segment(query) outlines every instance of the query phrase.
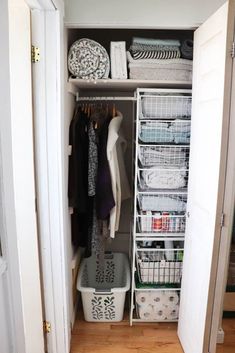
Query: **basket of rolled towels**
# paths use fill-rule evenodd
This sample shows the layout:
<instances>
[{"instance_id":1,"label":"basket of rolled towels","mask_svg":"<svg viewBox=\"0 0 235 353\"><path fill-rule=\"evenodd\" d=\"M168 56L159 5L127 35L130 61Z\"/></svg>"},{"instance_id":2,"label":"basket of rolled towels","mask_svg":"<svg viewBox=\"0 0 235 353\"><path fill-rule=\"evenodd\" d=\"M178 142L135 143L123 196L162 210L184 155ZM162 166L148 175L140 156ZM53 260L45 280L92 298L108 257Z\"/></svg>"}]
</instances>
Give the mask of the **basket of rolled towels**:
<instances>
[{"instance_id":1,"label":"basket of rolled towels","mask_svg":"<svg viewBox=\"0 0 235 353\"><path fill-rule=\"evenodd\" d=\"M183 81L191 81L192 79L193 40L189 39L180 42L179 40L171 39L154 39L134 37L131 45L127 53L127 57L129 70L129 75L130 79L149 80L160 80Z\"/></svg>"}]
</instances>

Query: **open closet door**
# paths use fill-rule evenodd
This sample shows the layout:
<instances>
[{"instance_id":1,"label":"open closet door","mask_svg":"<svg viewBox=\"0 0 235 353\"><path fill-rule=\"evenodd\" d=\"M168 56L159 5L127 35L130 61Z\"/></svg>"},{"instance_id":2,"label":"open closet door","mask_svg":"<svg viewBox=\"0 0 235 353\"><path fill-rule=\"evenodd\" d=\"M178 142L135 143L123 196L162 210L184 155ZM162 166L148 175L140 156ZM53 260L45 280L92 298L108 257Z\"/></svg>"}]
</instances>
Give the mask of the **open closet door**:
<instances>
[{"instance_id":1,"label":"open closet door","mask_svg":"<svg viewBox=\"0 0 235 353\"><path fill-rule=\"evenodd\" d=\"M231 52L234 30L234 23L235 1L227 2L195 32L194 43L193 92L192 125L190 157L190 165L186 236L181 298L178 334L185 353L209 353L209 346L211 330L212 311L213 307L221 228L221 217L223 210L223 200L228 137L232 60Z\"/></svg>"}]
</instances>

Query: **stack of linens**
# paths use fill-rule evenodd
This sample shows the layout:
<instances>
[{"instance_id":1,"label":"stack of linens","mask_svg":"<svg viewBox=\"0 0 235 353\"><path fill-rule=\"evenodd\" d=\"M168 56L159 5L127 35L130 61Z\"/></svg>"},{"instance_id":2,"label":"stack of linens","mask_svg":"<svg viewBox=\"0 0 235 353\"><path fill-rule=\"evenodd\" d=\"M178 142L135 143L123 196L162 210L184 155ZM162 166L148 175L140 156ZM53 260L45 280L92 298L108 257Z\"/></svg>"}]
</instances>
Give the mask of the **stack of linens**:
<instances>
[{"instance_id":1,"label":"stack of linens","mask_svg":"<svg viewBox=\"0 0 235 353\"><path fill-rule=\"evenodd\" d=\"M156 39L134 38L132 44L127 54L131 79L154 80L191 81L192 77L192 60L182 58L181 44L179 40L164 40ZM191 57L189 53L187 57Z\"/></svg>"}]
</instances>

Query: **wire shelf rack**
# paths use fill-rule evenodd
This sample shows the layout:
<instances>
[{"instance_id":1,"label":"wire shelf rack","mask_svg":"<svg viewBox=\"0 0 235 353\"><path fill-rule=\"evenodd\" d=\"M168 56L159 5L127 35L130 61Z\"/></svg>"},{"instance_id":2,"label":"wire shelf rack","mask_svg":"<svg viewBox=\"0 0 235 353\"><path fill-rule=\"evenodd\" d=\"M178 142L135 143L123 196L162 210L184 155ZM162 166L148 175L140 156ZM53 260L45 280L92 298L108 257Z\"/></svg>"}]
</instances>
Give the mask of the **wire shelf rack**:
<instances>
[{"instance_id":1,"label":"wire shelf rack","mask_svg":"<svg viewBox=\"0 0 235 353\"><path fill-rule=\"evenodd\" d=\"M141 191L143 192L138 192L137 197L140 210L144 211L173 212L184 212L186 211L187 199L187 194L178 192L176 193L151 192L145 191Z\"/></svg>"},{"instance_id":2,"label":"wire shelf rack","mask_svg":"<svg viewBox=\"0 0 235 353\"><path fill-rule=\"evenodd\" d=\"M145 95L141 97L140 104L140 119L152 118L153 119L165 119L186 118L191 118L191 100L192 102L191 96L183 95L179 95L159 94L157 95Z\"/></svg>"},{"instance_id":3,"label":"wire shelf rack","mask_svg":"<svg viewBox=\"0 0 235 353\"><path fill-rule=\"evenodd\" d=\"M172 212L155 212L149 211L145 212L141 211L137 215L138 228L141 233L185 233L186 217L185 213L179 214L175 214Z\"/></svg>"},{"instance_id":4,"label":"wire shelf rack","mask_svg":"<svg viewBox=\"0 0 235 353\"><path fill-rule=\"evenodd\" d=\"M189 146L176 146L162 145L158 146L150 145L138 145L138 157L140 162L143 167L153 167L151 166L160 167L165 167L169 166L172 168L183 168L187 169L189 162Z\"/></svg>"},{"instance_id":5,"label":"wire shelf rack","mask_svg":"<svg viewBox=\"0 0 235 353\"><path fill-rule=\"evenodd\" d=\"M179 314L180 294L180 290L169 291L171 290L147 291L141 291L135 291L136 312L138 319L145 321L177 321Z\"/></svg>"},{"instance_id":6,"label":"wire shelf rack","mask_svg":"<svg viewBox=\"0 0 235 353\"><path fill-rule=\"evenodd\" d=\"M154 248L146 249L136 249L136 258L138 277L140 283L145 284L173 285L181 283L182 272L183 262L183 248L175 249L170 248L166 249L159 248L153 249ZM170 245L174 245L172 241L169 241Z\"/></svg>"},{"instance_id":7,"label":"wire shelf rack","mask_svg":"<svg viewBox=\"0 0 235 353\"><path fill-rule=\"evenodd\" d=\"M147 143L166 143L185 144L189 144L190 140L191 121L185 120L175 119L177 120L160 120L156 121L150 120L140 121L139 134L139 138L142 142Z\"/></svg>"},{"instance_id":8,"label":"wire shelf rack","mask_svg":"<svg viewBox=\"0 0 235 353\"><path fill-rule=\"evenodd\" d=\"M150 168L138 168L138 181L140 189L179 189L187 187L188 179L188 170L183 169L170 168L172 167L159 168L152 167Z\"/></svg>"}]
</instances>

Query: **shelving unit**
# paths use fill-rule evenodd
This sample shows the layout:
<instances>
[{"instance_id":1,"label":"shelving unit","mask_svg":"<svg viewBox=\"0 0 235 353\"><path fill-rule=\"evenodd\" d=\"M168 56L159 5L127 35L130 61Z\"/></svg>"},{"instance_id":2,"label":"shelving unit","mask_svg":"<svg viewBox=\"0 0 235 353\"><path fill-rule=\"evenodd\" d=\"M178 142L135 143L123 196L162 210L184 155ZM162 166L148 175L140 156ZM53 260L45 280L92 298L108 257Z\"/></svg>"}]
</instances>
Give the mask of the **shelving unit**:
<instances>
[{"instance_id":1,"label":"shelving unit","mask_svg":"<svg viewBox=\"0 0 235 353\"><path fill-rule=\"evenodd\" d=\"M88 90L111 91L119 91L123 92L128 91L135 91L138 87L147 88L161 88L191 88L192 82L184 81L167 81L145 80L140 80L128 79L124 80L118 79L109 79L89 80L73 78L69 78L68 83L68 91L72 93L76 92L80 89L85 91Z\"/></svg>"},{"instance_id":2,"label":"shelving unit","mask_svg":"<svg viewBox=\"0 0 235 353\"><path fill-rule=\"evenodd\" d=\"M180 297L180 289L183 266L184 241L186 221L187 189L190 145L191 90L179 89L175 85L173 89L155 88L137 89L136 135L135 140L135 168L134 177L135 183L133 212L134 218L132 236L132 278L130 323L137 322L177 321L178 317Z\"/></svg>"}]
</instances>

